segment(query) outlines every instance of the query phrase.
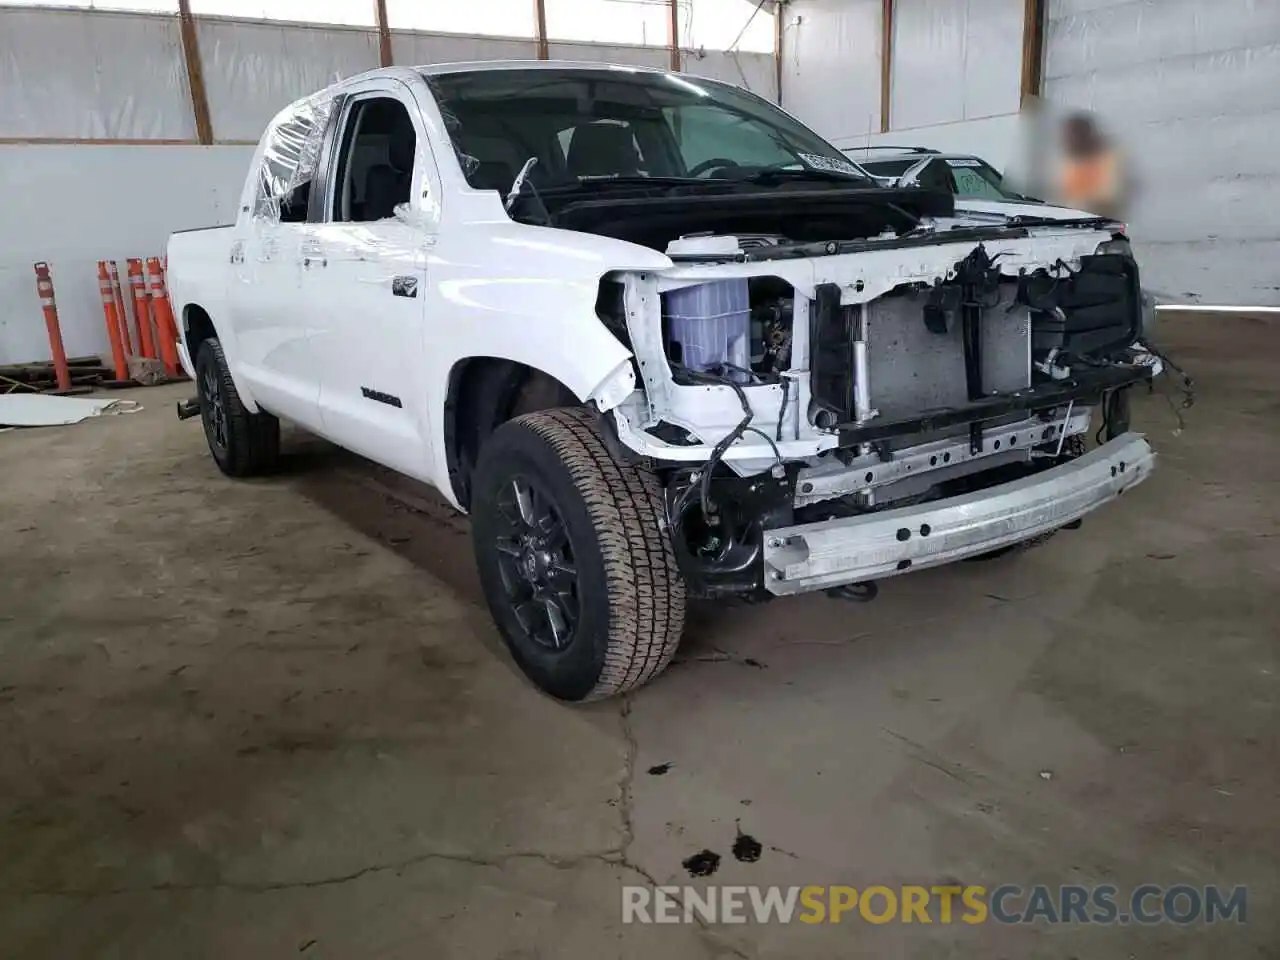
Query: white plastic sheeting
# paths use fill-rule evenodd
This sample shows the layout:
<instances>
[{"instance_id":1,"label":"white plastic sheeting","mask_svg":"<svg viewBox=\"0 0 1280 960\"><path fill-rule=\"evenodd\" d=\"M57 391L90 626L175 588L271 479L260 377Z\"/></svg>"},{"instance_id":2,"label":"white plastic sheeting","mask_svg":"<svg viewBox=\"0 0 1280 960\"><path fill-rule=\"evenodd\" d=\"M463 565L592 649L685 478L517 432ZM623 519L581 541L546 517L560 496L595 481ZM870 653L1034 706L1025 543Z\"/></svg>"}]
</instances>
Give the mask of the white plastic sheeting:
<instances>
[{"instance_id":1,"label":"white plastic sheeting","mask_svg":"<svg viewBox=\"0 0 1280 960\"><path fill-rule=\"evenodd\" d=\"M198 19L197 28L212 123L217 140L257 141L269 120L286 105L345 78L380 66L377 33L364 30L261 22L257 23Z\"/></svg>"},{"instance_id":2,"label":"white plastic sheeting","mask_svg":"<svg viewBox=\"0 0 1280 960\"><path fill-rule=\"evenodd\" d=\"M143 408L137 401L120 399L96 399L34 394L0 394L0 425L30 427L71 425L93 417L111 414L135 413Z\"/></svg>"},{"instance_id":3,"label":"white plastic sheeting","mask_svg":"<svg viewBox=\"0 0 1280 960\"><path fill-rule=\"evenodd\" d=\"M603 44L551 42L549 46L550 59L590 62L612 63L663 68L669 67L670 59L667 49L660 47L638 47Z\"/></svg>"},{"instance_id":4,"label":"white plastic sheeting","mask_svg":"<svg viewBox=\"0 0 1280 960\"><path fill-rule=\"evenodd\" d=\"M882 0L796 0L784 9L782 98L785 109L832 141L865 136L880 130Z\"/></svg>"},{"instance_id":5,"label":"white plastic sheeting","mask_svg":"<svg viewBox=\"0 0 1280 960\"><path fill-rule=\"evenodd\" d=\"M177 19L171 17L95 12L11 9L0 12L0 136L16 138L141 139L194 139L195 133Z\"/></svg>"},{"instance_id":6,"label":"white plastic sheeting","mask_svg":"<svg viewBox=\"0 0 1280 960\"><path fill-rule=\"evenodd\" d=\"M446 34L392 31L393 60L398 65L417 66L442 63L505 59L534 59L537 55L536 41Z\"/></svg>"},{"instance_id":7,"label":"white plastic sheeting","mask_svg":"<svg viewBox=\"0 0 1280 960\"><path fill-rule=\"evenodd\" d=\"M775 34L773 11L768 3L762 8L756 0L680 0L680 46L687 49L713 51L726 51L731 49L741 52L773 54Z\"/></svg>"},{"instance_id":8,"label":"white plastic sheeting","mask_svg":"<svg viewBox=\"0 0 1280 960\"><path fill-rule=\"evenodd\" d=\"M911 128L1017 112L1020 102L1021 53L1024 0L898 0L895 7L891 88L891 129Z\"/></svg>"},{"instance_id":9,"label":"white plastic sheeting","mask_svg":"<svg viewBox=\"0 0 1280 960\"><path fill-rule=\"evenodd\" d=\"M1280 3L1269 0L1126 0L1055 0L1050 5L1046 43L1045 96L1055 108L1091 109L1120 141L1134 169L1138 186L1131 217L1131 232L1143 264L1145 284L1167 301L1280 306L1280 235L1276 227L1280 197Z\"/></svg>"},{"instance_id":10,"label":"white plastic sheeting","mask_svg":"<svg viewBox=\"0 0 1280 960\"><path fill-rule=\"evenodd\" d=\"M347 0L189 0L192 13L198 16L207 14L250 19L266 19L313 23L337 24L372 27L376 24L374 3L354 2Z\"/></svg>"},{"instance_id":11,"label":"white plastic sheeting","mask_svg":"<svg viewBox=\"0 0 1280 960\"><path fill-rule=\"evenodd\" d=\"M664 46L668 43L670 12L668 3L651 0L549 0L545 0L547 36L553 40L580 42L604 42L630 46L635 45ZM532 12L533 0L526 5Z\"/></svg>"},{"instance_id":12,"label":"white plastic sheeting","mask_svg":"<svg viewBox=\"0 0 1280 960\"><path fill-rule=\"evenodd\" d=\"M437 33L481 34L487 32L505 37L532 38L535 34L535 10L533 0L488 0L466 3L425 0L387 0L387 18L392 28ZM373 10L372 1L364 6Z\"/></svg>"},{"instance_id":13,"label":"white plastic sheeting","mask_svg":"<svg viewBox=\"0 0 1280 960\"><path fill-rule=\"evenodd\" d=\"M684 50L682 54L682 72L724 81L746 88L772 102L776 102L776 75L774 58L767 54L741 52L705 51L694 51Z\"/></svg>"}]
</instances>

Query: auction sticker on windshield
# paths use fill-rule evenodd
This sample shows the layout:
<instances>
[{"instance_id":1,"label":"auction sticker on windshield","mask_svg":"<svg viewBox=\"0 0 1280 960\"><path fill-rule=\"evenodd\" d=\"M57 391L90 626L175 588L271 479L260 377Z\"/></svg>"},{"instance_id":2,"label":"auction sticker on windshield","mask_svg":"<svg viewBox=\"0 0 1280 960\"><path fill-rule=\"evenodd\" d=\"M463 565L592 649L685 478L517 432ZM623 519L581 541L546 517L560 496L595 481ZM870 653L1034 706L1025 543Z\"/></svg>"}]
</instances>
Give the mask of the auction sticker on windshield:
<instances>
[{"instance_id":1,"label":"auction sticker on windshield","mask_svg":"<svg viewBox=\"0 0 1280 960\"><path fill-rule=\"evenodd\" d=\"M854 175L860 175L861 171L851 163L834 158L800 152L797 156L807 165L815 169L826 170Z\"/></svg>"},{"instance_id":2,"label":"auction sticker on windshield","mask_svg":"<svg viewBox=\"0 0 1280 960\"><path fill-rule=\"evenodd\" d=\"M957 168L978 167L982 165L980 161L974 159L958 158L949 158L945 161L948 166Z\"/></svg>"}]
</instances>

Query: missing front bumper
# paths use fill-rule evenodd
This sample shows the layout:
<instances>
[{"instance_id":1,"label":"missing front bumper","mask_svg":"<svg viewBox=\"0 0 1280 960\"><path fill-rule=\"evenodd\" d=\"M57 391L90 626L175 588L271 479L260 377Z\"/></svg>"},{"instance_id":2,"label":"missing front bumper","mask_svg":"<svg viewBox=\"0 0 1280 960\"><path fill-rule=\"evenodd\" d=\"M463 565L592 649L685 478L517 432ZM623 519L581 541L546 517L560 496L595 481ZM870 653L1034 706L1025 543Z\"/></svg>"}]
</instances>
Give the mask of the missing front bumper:
<instances>
[{"instance_id":1,"label":"missing front bumper","mask_svg":"<svg viewBox=\"0 0 1280 960\"><path fill-rule=\"evenodd\" d=\"M765 588L774 595L788 595L881 578L973 557L1053 530L1083 516L1147 478L1156 456L1141 434L1127 433L1062 466L998 486L945 500L868 515L766 530L764 548Z\"/></svg>"}]
</instances>

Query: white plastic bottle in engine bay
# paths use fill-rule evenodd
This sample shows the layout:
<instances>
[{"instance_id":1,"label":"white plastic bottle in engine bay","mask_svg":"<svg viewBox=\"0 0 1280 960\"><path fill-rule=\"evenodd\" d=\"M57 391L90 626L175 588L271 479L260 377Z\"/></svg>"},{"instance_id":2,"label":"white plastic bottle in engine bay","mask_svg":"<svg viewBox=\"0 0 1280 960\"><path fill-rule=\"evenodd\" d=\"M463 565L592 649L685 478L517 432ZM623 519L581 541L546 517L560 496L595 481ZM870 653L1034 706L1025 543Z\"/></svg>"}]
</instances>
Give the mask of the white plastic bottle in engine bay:
<instances>
[{"instance_id":1,"label":"white plastic bottle in engine bay","mask_svg":"<svg viewBox=\"0 0 1280 960\"><path fill-rule=\"evenodd\" d=\"M664 308L668 326L669 355L684 366L697 371L723 372L733 379L750 379L750 312L748 282L746 277L698 284L670 291L665 296Z\"/></svg>"}]
</instances>

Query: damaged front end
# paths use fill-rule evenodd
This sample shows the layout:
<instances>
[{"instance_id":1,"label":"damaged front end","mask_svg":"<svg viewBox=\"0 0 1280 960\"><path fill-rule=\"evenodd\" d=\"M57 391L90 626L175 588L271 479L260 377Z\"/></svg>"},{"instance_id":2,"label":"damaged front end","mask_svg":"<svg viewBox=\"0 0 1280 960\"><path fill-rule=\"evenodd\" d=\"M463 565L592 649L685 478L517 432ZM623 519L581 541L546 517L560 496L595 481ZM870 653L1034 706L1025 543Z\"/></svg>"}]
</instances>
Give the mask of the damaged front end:
<instances>
[{"instance_id":1,"label":"damaged front end","mask_svg":"<svg viewBox=\"0 0 1280 960\"><path fill-rule=\"evenodd\" d=\"M768 597L819 589L843 590L906 571L995 552L1072 524L1147 476L1155 457L1144 439L1129 432L1127 390L1151 377L1150 366L1128 362L1128 348L1141 336L1142 300L1136 264L1125 252L1107 252L1108 234L1093 223L1037 231L1021 228L967 229L845 244L793 244L778 236L698 237L671 244L672 270L608 276L602 285L598 314L633 350L640 387L610 411L619 444L651 463L664 481L668 525L683 572L695 594ZM1086 454L1085 438L1096 432L1101 445Z\"/></svg>"}]
</instances>

